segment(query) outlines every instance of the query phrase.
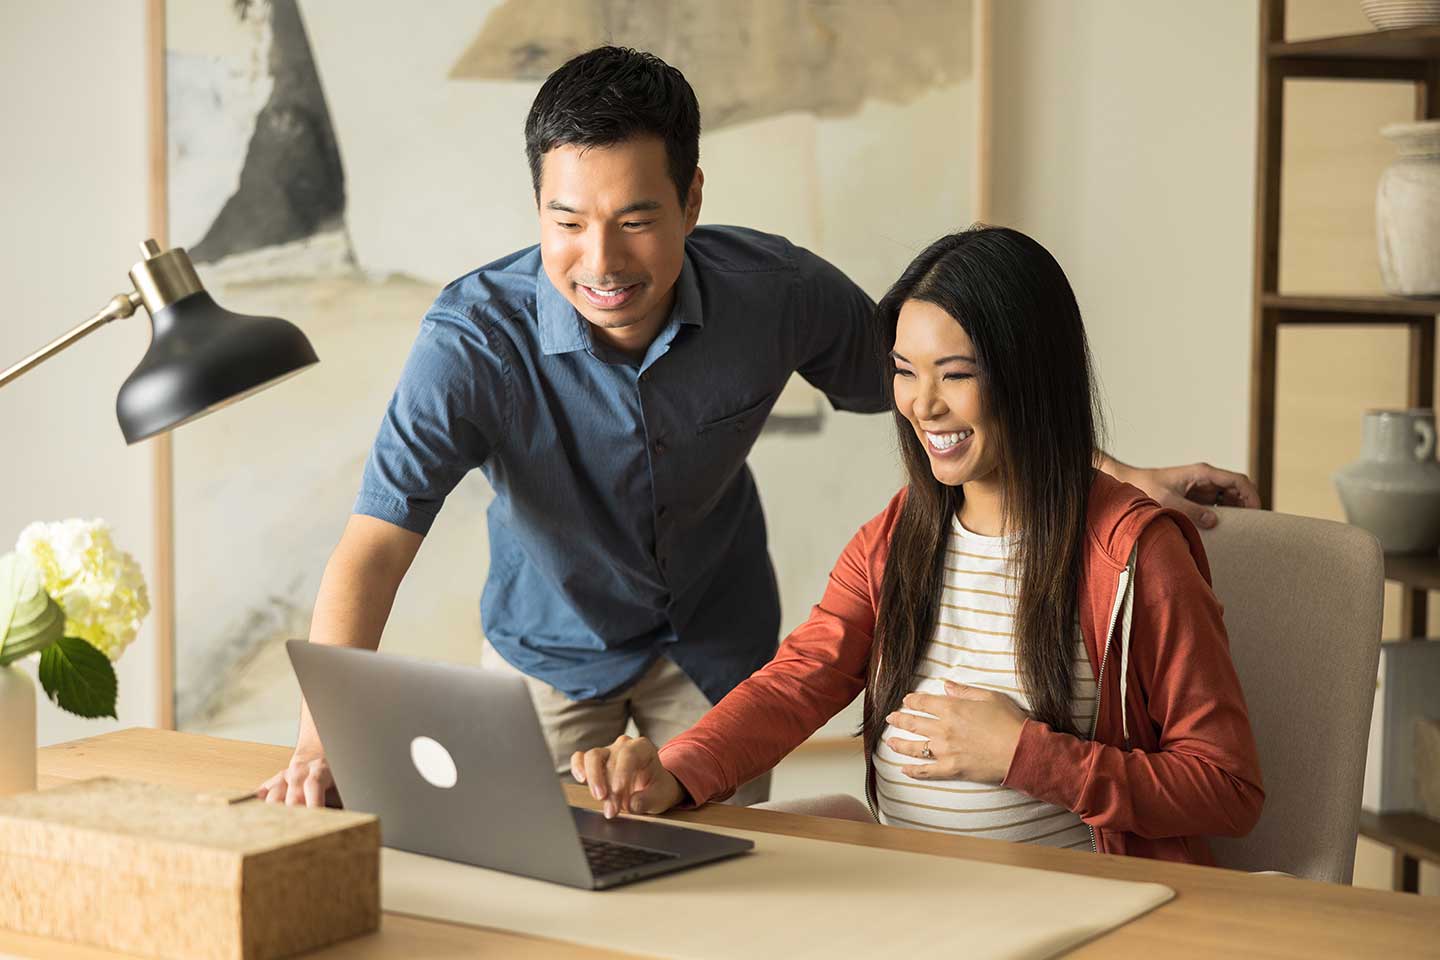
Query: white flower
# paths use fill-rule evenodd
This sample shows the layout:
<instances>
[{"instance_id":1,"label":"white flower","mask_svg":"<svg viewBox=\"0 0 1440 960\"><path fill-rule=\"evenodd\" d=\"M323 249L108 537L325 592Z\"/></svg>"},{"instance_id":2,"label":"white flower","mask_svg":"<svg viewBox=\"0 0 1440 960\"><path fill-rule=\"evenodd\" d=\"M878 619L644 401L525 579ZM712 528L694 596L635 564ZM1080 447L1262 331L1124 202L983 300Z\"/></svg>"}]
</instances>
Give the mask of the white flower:
<instances>
[{"instance_id":1,"label":"white flower","mask_svg":"<svg viewBox=\"0 0 1440 960\"><path fill-rule=\"evenodd\" d=\"M114 662L134 639L150 608L143 574L133 557L115 547L109 526L102 520L71 519L53 523L33 522L21 532L15 550L32 559L40 571L45 589L66 614L65 635L83 638Z\"/></svg>"}]
</instances>

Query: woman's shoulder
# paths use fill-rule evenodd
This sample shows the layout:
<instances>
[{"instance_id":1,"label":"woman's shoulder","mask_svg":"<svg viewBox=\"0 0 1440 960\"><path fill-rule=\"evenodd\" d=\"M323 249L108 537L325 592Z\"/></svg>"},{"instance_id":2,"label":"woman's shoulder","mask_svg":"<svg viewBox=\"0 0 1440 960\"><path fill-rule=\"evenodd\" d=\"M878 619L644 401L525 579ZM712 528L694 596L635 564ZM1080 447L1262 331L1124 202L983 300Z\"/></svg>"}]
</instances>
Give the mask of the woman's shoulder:
<instances>
[{"instance_id":1,"label":"woman's shoulder","mask_svg":"<svg viewBox=\"0 0 1440 960\"><path fill-rule=\"evenodd\" d=\"M889 549L890 541L908 495L908 485L895 493L882 510L867 521L854 533L841 558L868 567L882 566Z\"/></svg>"},{"instance_id":2,"label":"woman's shoulder","mask_svg":"<svg viewBox=\"0 0 1440 960\"><path fill-rule=\"evenodd\" d=\"M891 535L900 519L900 511L904 509L904 502L910 493L910 485L901 487L887 503L885 508L865 522L855 534L855 541L863 541L871 551L878 547L881 551L888 550Z\"/></svg>"},{"instance_id":3,"label":"woman's shoulder","mask_svg":"<svg viewBox=\"0 0 1440 960\"><path fill-rule=\"evenodd\" d=\"M1152 570L1185 566L1198 568L1204 578L1209 580L1209 569L1199 531L1188 517L1180 511L1164 507L1137 488L1097 470L1087 506L1087 521L1092 557L1096 554L1115 568L1124 568L1137 544L1140 548L1137 562Z\"/></svg>"}]
</instances>

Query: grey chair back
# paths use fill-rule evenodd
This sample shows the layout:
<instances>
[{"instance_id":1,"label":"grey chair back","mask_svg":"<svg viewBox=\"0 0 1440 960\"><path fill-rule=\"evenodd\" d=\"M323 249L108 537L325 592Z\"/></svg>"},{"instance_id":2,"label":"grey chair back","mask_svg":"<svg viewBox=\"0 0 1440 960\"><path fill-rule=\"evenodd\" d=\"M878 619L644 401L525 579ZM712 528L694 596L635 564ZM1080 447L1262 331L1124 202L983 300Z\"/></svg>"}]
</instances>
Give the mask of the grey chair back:
<instances>
[{"instance_id":1,"label":"grey chair back","mask_svg":"<svg viewBox=\"0 0 1440 960\"><path fill-rule=\"evenodd\" d=\"M1259 750L1266 800L1260 823L1246 838L1212 838L1212 847L1219 865L1249 871L1280 870L1306 878L1339 883L1351 882L1381 633L1384 559L1376 538L1358 527L1316 519L1234 508L1219 510L1220 524L1202 535Z\"/></svg>"}]
</instances>

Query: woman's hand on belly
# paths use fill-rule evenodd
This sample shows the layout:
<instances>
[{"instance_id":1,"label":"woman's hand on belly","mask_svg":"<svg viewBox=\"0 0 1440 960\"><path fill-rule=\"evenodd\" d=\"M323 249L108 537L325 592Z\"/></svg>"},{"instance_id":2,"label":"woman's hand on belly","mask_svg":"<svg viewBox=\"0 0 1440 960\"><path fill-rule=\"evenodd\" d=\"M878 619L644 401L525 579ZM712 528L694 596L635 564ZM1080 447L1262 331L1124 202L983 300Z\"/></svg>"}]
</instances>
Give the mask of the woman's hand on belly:
<instances>
[{"instance_id":1,"label":"woman's hand on belly","mask_svg":"<svg viewBox=\"0 0 1440 960\"><path fill-rule=\"evenodd\" d=\"M921 780L958 779L979 783L1001 783L1009 769L1027 715L1019 705L1002 693L945 680L946 695L910 693L903 700L903 707L929 715L924 717L896 710L886 720L895 727L924 738L917 740L891 736L885 743L896 752L922 762L900 768L908 776Z\"/></svg>"}]
</instances>

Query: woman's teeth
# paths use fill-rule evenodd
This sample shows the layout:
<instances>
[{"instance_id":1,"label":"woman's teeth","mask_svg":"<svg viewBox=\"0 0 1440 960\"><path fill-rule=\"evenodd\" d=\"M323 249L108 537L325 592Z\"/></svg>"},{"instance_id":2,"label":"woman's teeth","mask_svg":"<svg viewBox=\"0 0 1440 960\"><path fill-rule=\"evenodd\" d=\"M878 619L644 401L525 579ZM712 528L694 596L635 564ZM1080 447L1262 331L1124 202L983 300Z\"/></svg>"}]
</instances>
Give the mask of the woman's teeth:
<instances>
[{"instance_id":1,"label":"woman's teeth","mask_svg":"<svg viewBox=\"0 0 1440 960\"><path fill-rule=\"evenodd\" d=\"M925 432L926 437L934 448L941 451L948 449L968 438L973 434L973 430L963 430L963 431L941 434Z\"/></svg>"}]
</instances>

